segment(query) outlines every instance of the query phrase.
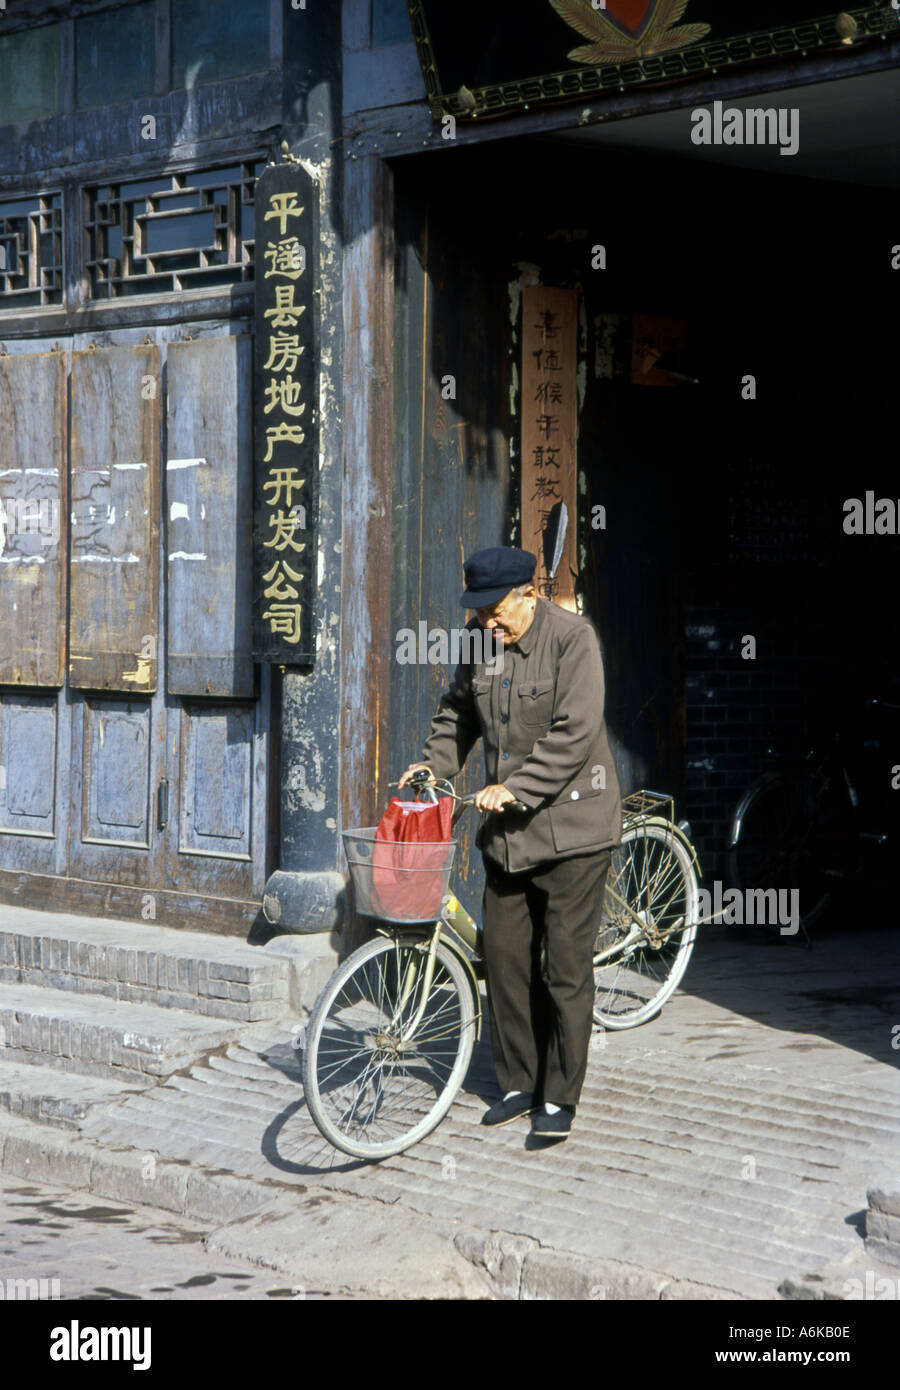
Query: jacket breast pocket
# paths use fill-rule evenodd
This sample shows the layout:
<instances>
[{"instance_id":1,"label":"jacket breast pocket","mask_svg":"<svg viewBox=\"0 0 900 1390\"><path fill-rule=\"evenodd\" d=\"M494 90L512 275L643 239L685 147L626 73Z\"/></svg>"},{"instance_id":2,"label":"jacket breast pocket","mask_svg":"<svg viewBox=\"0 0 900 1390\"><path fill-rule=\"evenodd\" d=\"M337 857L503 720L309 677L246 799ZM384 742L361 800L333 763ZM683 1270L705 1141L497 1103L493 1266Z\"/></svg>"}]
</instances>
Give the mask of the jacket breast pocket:
<instances>
[{"instance_id":1,"label":"jacket breast pocket","mask_svg":"<svg viewBox=\"0 0 900 1390\"><path fill-rule=\"evenodd\" d=\"M552 716L555 688L555 681L550 679L519 683L517 688L519 721L524 725L550 725Z\"/></svg>"},{"instance_id":2,"label":"jacket breast pocket","mask_svg":"<svg viewBox=\"0 0 900 1390\"><path fill-rule=\"evenodd\" d=\"M491 681L483 679L473 679L471 686L473 699L478 716L483 726L489 722L490 710Z\"/></svg>"}]
</instances>

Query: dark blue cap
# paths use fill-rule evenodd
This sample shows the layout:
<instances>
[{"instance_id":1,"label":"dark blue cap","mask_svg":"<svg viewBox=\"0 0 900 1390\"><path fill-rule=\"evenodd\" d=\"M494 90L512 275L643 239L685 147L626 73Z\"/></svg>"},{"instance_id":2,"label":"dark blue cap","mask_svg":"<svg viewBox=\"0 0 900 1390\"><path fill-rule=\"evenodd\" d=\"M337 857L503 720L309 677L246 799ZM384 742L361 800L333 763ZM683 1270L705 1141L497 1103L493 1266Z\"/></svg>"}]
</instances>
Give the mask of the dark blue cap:
<instances>
[{"instance_id":1,"label":"dark blue cap","mask_svg":"<svg viewBox=\"0 0 900 1390\"><path fill-rule=\"evenodd\" d=\"M513 587L533 581L537 563L537 556L527 551L510 547L493 547L478 551L467 559L464 565L466 588L461 597L461 603L465 608L476 609L490 606L502 599Z\"/></svg>"}]
</instances>

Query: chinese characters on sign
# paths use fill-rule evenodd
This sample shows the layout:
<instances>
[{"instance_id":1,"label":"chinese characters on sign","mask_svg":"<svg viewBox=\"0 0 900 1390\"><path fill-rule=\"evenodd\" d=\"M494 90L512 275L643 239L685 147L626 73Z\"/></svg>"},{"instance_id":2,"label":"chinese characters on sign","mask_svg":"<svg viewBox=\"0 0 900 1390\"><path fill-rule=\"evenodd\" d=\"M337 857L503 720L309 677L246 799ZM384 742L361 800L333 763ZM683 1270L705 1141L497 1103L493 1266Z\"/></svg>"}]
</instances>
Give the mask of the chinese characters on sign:
<instances>
[{"instance_id":1,"label":"chinese characters on sign","mask_svg":"<svg viewBox=\"0 0 900 1390\"><path fill-rule=\"evenodd\" d=\"M540 595L574 612L574 583L576 576L576 410L577 290L524 287L522 301L522 391L521 546L539 555L535 583Z\"/></svg>"},{"instance_id":2,"label":"chinese characters on sign","mask_svg":"<svg viewBox=\"0 0 900 1390\"><path fill-rule=\"evenodd\" d=\"M254 538L254 659L265 662L307 664L314 656L313 611L315 572L315 479L318 453L315 318L310 261L314 246L315 187L309 175L295 162L267 166L256 184L256 270Z\"/></svg>"}]
</instances>

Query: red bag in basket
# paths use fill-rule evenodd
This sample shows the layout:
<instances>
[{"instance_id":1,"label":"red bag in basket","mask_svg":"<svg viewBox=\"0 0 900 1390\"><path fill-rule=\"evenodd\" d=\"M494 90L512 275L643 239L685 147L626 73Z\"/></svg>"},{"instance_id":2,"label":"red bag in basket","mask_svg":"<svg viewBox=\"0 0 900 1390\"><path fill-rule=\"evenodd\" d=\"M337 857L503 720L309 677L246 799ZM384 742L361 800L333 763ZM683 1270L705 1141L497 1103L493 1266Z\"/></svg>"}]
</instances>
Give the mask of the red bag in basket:
<instances>
[{"instance_id":1,"label":"red bag in basket","mask_svg":"<svg viewBox=\"0 0 900 1390\"><path fill-rule=\"evenodd\" d=\"M444 876L452 827L453 801L448 797L441 797L436 804L392 798L377 828L373 850L372 887L373 905L381 916L403 920L439 918L444 890Z\"/></svg>"}]
</instances>

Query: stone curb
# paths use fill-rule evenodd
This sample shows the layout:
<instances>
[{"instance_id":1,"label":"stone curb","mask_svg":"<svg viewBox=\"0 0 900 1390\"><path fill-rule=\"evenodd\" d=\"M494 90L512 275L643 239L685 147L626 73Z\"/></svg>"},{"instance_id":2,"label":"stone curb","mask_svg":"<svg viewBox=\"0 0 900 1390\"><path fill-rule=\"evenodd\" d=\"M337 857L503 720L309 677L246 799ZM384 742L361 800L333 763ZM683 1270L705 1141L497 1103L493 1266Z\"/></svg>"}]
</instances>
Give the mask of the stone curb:
<instances>
[{"instance_id":1,"label":"stone curb","mask_svg":"<svg viewBox=\"0 0 900 1390\"><path fill-rule=\"evenodd\" d=\"M886 1215L900 1218L900 1177L895 1177L889 1185L885 1183L869 1188L867 1192L867 1199L869 1207Z\"/></svg>"},{"instance_id":2,"label":"stone curb","mask_svg":"<svg viewBox=\"0 0 900 1390\"><path fill-rule=\"evenodd\" d=\"M82 1191L101 1198L166 1210L213 1227L205 1240L210 1251L281 1272L318 1290L388 1298L442 1298L491 1299L488 1281L456 1251L449 1228L397 1210L385 1203L310 1185L296 1186L250 1179L132 1150L119 1150L10 1117L0 1117L0 1173Z\"/></svg>"},{"instance_id":3,"label":"stone curb","mask_svg":"<svg viewBox=\"0 0 900 1390\"><path fill-rule=\"evenodd\" d=\"M788 1277L779 1286L778 1291L783 1300L804 1301L900 1301L900 1266L892 1263L890 1252L883 1253L876 1248L879 1243L866 1241L864 1249L858 1251L852 1261L828 1264L816 1272Z\"/></svg>"},{"instance_id":4,"label":"stone curb","mask_svg":"<svg viewBox=\"0 0 900 1390\"><path fill-rule=\"evenodd\" d=\"M0 1173L83 1190L111 1199L159 1208L205 1222L222 1222L246 1215L271 1201L274 1194L286 1190L283 1184L251 1181L177 1160L160 1159L149 1150L117 1149L73 1136L71 1131L54 1132L50 1127L7 1116L0 1116Z\"/></svg>"},{"instance_id":5,"label":"stone curb","mask_svg":"<svg viewBox=\"0 0 900 1390\"><path fill-rule=\"evenodd\" d=\"M478 1268L484 1270L496 1298L529 1301L561 1300L580 1301L741 1300L743 1296L732 1291L682 1280L615 1261L598 1261L541 1247L534 1239L501 1233L470 1230L456 1235L455 1246Z\"/></svg>"},{"instance_id":6,"label":"stone curb","mask_svg":"<svg viewBox=\"0 0 900 1390\"><path fill-rule=\"evenodd\" d=\"M865 1243L866 1252L872 1259L885 1265L900 1269L900 1177L894 1172L889 1178L869 1188L867 1192L868 1205L865 1227L866 1236Z\"/></svg>"}]
</instances>

